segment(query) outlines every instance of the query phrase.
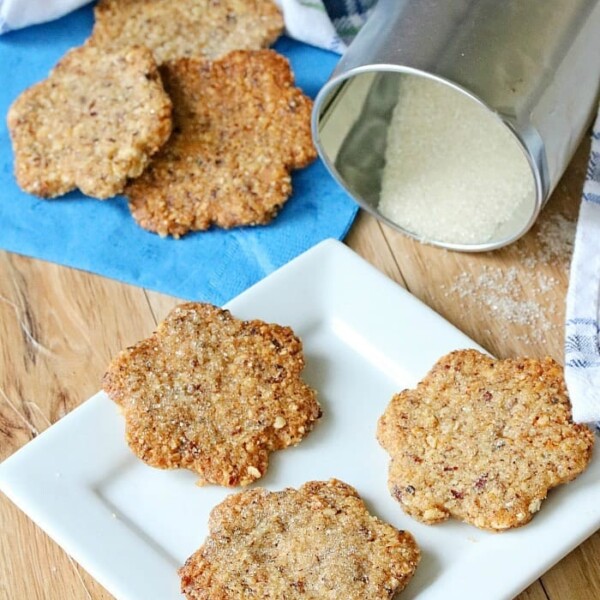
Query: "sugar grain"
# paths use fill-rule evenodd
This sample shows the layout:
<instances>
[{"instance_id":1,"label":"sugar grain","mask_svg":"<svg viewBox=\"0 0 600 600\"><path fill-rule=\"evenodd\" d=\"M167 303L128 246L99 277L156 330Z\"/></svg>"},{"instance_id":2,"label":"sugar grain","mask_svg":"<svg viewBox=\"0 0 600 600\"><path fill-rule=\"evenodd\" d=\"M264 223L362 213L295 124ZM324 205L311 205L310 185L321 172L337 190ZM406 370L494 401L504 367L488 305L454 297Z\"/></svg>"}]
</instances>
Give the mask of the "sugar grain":
<instances>
[{"instance_id":1,"label":"sugar grain","mask_svg":"<svg viewBox=\"0 0 600 600\"><path fill-rule=\"evenodd\" d=\"M382 214L423 240L465 244L476 244L490 241L499 235L503 228L518 212L525 211L535 192L533 179L526 158L505 126L486 109L471 99L440 83L422 78L410 77L403 80L389 129L379 208Z\"/></svg>"}]
</instances>

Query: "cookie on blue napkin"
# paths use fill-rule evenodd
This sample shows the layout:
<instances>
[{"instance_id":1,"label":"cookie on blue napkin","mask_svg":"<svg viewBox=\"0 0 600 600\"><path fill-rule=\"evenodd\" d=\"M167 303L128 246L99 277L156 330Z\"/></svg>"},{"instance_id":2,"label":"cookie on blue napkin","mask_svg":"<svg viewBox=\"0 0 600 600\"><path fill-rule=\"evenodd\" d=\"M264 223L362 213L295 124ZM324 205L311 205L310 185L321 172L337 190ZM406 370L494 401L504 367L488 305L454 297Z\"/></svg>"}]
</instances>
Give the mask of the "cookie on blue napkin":
<instances>
[{"instance_id":1,"label":"cookie on blue napkin","mask_svg":"<svg viewBox=\"0 0 600 600\"><path fill-rule=\"evenodd\" d=\"M145 47L131 47L109 52L85 45L68 52L44 80L25 90L12 105L8 114L8 125L13 145L15 177L23 191L45 198L60 196L76 188L93 197L103 199L121 193L128 179L141 174L151 157L167 140L171 132L171 102L163 87L152 53Z\"/></svg>"},{"instance_id":2,"label":"cookie on blue napkin","mask_svg":"<svg viewBox=\"0 0 600 600\"><path fill-rule=\"evenodd\" d=\"M286 58L271 50L245 51L233 51L219 60L183 59L168 62L160 67L164 85L173 102L174 133L140 177L130 182L125 191L133 217L144 228L164 236L180 237L190 231L206 230L213 225L223 228L269 223L292 193L290 171L306 166L316 158L310 127L312 101L294 86L293 74Z\"/></svg>"},{"instance_id":3,"label":"cookie on blue napkin","mask_svg":"<svg viewBox=\"0 0 600 600\"><path fill-rule=\"evenodd\" d=\"M95 24L90 42L104 48L121 48L135 44L144 45L152 50L158 63L185 57L216 58L236 49L261 49L269 46L283 33L284 23L280 10L272 0L100 0L95 9Z\"/></svg>"}]
</instances>

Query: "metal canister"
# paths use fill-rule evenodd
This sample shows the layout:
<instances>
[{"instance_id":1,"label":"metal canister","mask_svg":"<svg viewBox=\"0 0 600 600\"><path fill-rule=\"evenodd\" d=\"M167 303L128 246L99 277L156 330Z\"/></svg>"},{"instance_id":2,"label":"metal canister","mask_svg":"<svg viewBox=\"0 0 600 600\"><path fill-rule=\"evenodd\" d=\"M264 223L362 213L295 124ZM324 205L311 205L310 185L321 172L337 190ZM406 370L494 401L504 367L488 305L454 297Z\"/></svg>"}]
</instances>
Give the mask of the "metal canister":
<instances>
[{"instance_id":1,"label":"metal canister","mask_svg":"<svg viewBox=\"0 0 600 600\"><path fill-rule=\"evenodd\" d=\"M399 226L381 214L377 209L385 160L387 132L403 77L427 77L448 86L483 106L501 119L528 161L535 184L535 193L528 206L523 207L497 233L493 239L473 244L459 244L430 239L433 244L461 251L483 251L503 246L519 238L531 227L566 168L584 134L596 107L600 85L600 0L379 0L376 10L343 56L333 74L316 99L313 114L313 135L320 154L332 174L364 208L389 225L414 237L418 235Z\"/></svg>"}]
</instances>

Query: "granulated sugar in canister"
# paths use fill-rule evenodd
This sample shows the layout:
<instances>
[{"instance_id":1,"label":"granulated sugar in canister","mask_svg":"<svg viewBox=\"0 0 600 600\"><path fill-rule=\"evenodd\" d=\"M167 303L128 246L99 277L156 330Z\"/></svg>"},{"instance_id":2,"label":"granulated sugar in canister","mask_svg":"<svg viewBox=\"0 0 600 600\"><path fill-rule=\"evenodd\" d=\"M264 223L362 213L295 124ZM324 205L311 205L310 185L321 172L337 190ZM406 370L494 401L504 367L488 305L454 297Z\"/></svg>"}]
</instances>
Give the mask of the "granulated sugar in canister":
<instances>
[{"instance_id":1,"label":"granulated sugar in canister","mask_svg":"<svg viewBox=\"0 0 600 600\"><path fill-rule=\"evenodd\" d=\"M492 241L504 225L532 202L535 191L534 182L527 159L512 135L497 117L473 100L446 85L422 77L403 77L398 98L389 127L379 206L379 212L425 241L436 241L461 244L477 244Z\"/></svg>"}]
</instances>

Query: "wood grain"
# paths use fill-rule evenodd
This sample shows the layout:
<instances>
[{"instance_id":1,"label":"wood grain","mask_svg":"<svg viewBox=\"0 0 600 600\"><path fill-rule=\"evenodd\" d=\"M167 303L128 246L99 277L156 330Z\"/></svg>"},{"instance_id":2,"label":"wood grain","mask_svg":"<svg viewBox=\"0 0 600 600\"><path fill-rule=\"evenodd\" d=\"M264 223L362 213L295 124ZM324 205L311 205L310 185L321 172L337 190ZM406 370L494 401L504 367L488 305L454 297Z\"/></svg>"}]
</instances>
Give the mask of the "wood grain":
<instances>
[{"instance_id":1,"label":"wood grain","mask_svg":"<svg viewBox=\"0 0 600 600\"><path fill-rule=\"evenodd\" d=\"M155 324L145 291L78 271L1 252L0 257L0 351L0 460L7 457L98 390L101 376L111 356L121 348L148 334ZM46 599L85 599L104 600L112 597L2 495L0 502L0 598L13 600Z\"/></svg>"},{"instance_id":2,"label":"wood grain","mask_svg":"<svg viewBox=\"0 0 600 600\"><path fill-rule=\"evenodd\" d=\"M110 358L122 348L149 334L178 299L136 288L90 274L0 252L0 455L1 461L97 391L101 377ZM360 214L346 241L358 253L496 355L503 356L525 355L562 357L564 306L568 277L568 255L549 252L550 242L563 241L573 232L589 145L584 142L536 227L518 243L496 252L477 255L453 253L420 244L382 225L366 214ZM4 497L0 496L0 600L108 600L112 597ZM590 600L600 598L600 534L595 534L519 596L517 600ZM538 307L528 324L509 318L489 302L496 285L501 296L506 287L514 297L514 312Z\"/></svg>"}]
</instances>

